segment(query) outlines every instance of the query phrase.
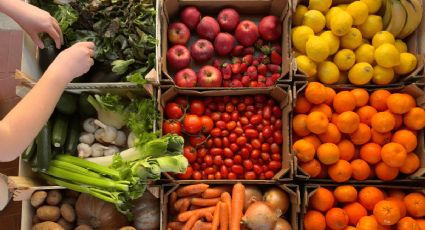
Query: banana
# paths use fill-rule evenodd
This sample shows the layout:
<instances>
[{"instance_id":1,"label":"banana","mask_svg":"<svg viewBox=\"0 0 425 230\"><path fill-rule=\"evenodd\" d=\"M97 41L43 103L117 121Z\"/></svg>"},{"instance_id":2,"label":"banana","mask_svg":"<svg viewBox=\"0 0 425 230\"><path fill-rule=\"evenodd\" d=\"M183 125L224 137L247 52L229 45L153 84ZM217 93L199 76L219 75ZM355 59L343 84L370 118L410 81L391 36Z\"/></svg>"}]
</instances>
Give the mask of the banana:
<instances>
[{"instance_id":1,"label":"banana","mask_svg":"<svg viewBox=\"0 0 425 230\"><path fill-rule=\"evenodd\" d=\"M399 34L398 37L402 39L406 37L415 31L419 24L420 24L423 12L422 9L422 0L400 0L400 2L405 9L407 16L406 22L403 29L402 30Z\"/></svg>"},{"instance_id":2,"label":"banana","mask_svg":"<svg viewBox=\"0 0 425 230\"><path fill-rule=\"evenodd\" d=\"M394 37L398 36L403 29L404 25L405 25L407 16L406 11L400 1L396 0L389 0L390 3L391 1L392 9L392 13L390 21L388 25L385 30L391 32L394 36Z\"/></svg>"},{"instance_id":3,"label":"banana","mask_svg":"<svg viewBox=\"0 0 425 230\"><path fill-rule=\"evenodd\" d=\"M390 1L391 0L383 0L382 3L383 3L382 8L384 8L383 21L383 26L385 29L388 25L390 21L392 12L392 5ZM384 7L385 5L385 9Z\"/></svg>"}]
</instances>

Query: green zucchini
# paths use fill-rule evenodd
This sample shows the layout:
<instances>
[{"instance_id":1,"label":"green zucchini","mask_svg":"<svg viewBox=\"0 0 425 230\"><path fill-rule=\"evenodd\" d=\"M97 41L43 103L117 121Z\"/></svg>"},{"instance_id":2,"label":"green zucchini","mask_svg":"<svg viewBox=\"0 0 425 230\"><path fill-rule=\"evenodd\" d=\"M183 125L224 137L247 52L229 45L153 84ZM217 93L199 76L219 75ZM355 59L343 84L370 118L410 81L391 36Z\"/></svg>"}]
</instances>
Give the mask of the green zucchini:
<instances>
[{"instance_id":1,"label":"green zucchini","mask_svg":"<svg viewBox=\"0 0 425 230\"><path fill-rule=\"evenodd\" d=\"M41 130L37 137L37 168L39 172L43 172L47 171L50 159L51 159L51 151L50 134L51 136L50 130L50 126L52 125L46 124L45 124Z\"/></svg>"},{"instance_id":2,"label":"green zucchini","mask_svg":"<svg viewBox=\"0 0 425 230\"><path fill-rule=\"evenodd\" d=\"M56 109L60 112L67 115L72 115L76 112L77 108L77 103L76 96L70 93L64 92L60 98L56 106Z\"/></svg>"},{"instance_id":3,"label":"green zucchini","mask_svg":"<svg viewBox=\"0 0 425 230\"><path fill-rule=\"evenodd\" d=\"M28 162L31 160L34 155L36 148L36 144L34 139L29 146L28 146L24 152L21 157L23 161Z\"/></svg>"},{"instance_id":4,"label":"green zucchini","mask_svg":"<svg viewBox=\"0 0 425 230\"><path fill-rule=\"evenodd\" d=\"M67 136L68 122L68 117L65 115L58 112L57 112L55 117L54 120L52 134L52 145L57 148L64 147Z\"/></svg>"},{"instance_id":5,"label":"green zucchini","mask_svg":"<svg viewBox=\"0 0 425 230\"><path fill-rule=\"evenodd\" d=\"M77 150L77 146L79 143L80 130L81 124L79 119L78 116L73 116L71 119L70 124L68 130L67 139L64 150L64 153L68 154L75 155Z\"/></svg>"},{"instance_id":6,"label":"green zucchini","mask_svg":"<svg viewBox=\"0 0 425 230\"><path fill-rule=\"evenodd\" d=\"M97 113L94 107L89 103L87 99L90 94L84 92L80 94L79 99L79 104L78 108L80 113L85 117L92 117L96 116Z\"/></svg>"}]
</instances>

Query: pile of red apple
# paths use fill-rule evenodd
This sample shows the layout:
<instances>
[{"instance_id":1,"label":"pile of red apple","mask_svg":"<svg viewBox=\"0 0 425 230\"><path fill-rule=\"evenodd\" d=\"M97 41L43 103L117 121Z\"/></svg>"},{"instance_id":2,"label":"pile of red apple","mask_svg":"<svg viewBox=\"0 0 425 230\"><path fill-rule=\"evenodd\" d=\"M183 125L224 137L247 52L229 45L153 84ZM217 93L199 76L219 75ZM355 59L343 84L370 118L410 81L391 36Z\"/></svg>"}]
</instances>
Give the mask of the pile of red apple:
<instances>
[{"instance_id":1,"label":"pile of red apple","mask_svg":"<svg viewBox=\"0 0 425 230\"><path fill-rule=\"evenodd\" d=\"M176 73L174 79L176 85L182 87L263 87L273 86L281 76L282 52L280 41L282 33L282 24L276 16L270 15L262 18L258 25L252 21L248 20L240 21L240 17L237 11L231 8L222 9L218 15L217 20L209 16L202 16L199 10L192 5L181 10L180 22L174 22L168 26L168 40L171 47L167 52L168 67ZM191 38L191 32L197 34L199 38L189 47L185 47ZM189 67L192 61L198 65L202 66L197 73ZM227 59L232 61L223 61Z\"/></svg>"}]
</instances>

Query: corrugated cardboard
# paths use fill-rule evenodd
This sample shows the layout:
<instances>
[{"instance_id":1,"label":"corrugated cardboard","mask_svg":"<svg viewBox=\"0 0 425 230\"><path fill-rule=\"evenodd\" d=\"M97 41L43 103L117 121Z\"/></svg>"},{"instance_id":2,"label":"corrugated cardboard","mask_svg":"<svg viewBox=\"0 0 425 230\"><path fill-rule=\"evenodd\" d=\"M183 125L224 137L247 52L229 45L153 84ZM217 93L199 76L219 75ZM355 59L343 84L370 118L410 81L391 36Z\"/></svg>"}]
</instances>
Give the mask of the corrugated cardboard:
<instances>
[{"instance_id":1,"label":"corrugated cardboard","mask_svg":"<svg viewBox=\"0 0 425 230\"><path fill-rule=\"evenodd\" d=\"M170 84L174 84L173 80L174 74L172 71L168 70L167 65L166 55L168 48L167 28L170 23L175 21L179 16L179 10L186 6L190 5L197 6L203 15L209 15L216 17L220 9L227 7L234 7L241 15L241 19L249 19L258 22L262 17L270 14L279 17L282 22L282 56L283 60L282 65L282 82L291 82L291 77L286 75L290 72L290 62L289 55L290 49L289 45L290 35L289 31L290 25L289 15L290 17L289 0L264 0L260 1L256 0L203 0L164 0L160 13L161 15L161 55L162 70L164 74L161 79L161 83ZM195 68L199 68L199 66L194 65L192 61L191 67Z\"/></svg>"},{"instance_id":2,"label":"corrugated cardboard","mask_svg":"<svg viewBox=\"0 0 425 230\"><path fill-rule=\"evenodd\" d=\"M389 182L385 182L377 179L360 181L354 180L350 180L346 183L358 183L356 184L365 183L405 183L419 180L423 180L425 177L425 149L424 130L418 131L418 144L416 149L414 152L419 155L420 161L420 168L416 172L411 175L407 176L401 175L396 180ZM404 86L388 87L384 88L394 93L397 92L406 93L412 95L416 100L417 106L425 108L425 93L423 85L411 84L410 85ZM329 179L310 179L308 175L298 166L297 159L293 153L294 161L293 159L295 174L296 179L306 180L311 183L336 183ZM295 82L293 87L293 106L295 107L296 100L298 95L303 92L306 86L306 82ZM330 86L337 91L344 90L350 90L356 87L353 86ZM292 139L292 126L291 129L291 143L293 142ZM375 91L372 89L368 89L369 92ZM293 115L291 113L291 121ZM292 146L290 149L292 150Z\"/></svg>"},{"instance_id":3,"label":"corrugated cardboard","mask_svg":"<svg viewBox=\"0 0 425 230\"><path fill-rule=\"evenodd\" d=\"M292 180L292 157L289 150L290 145L289 138L289 130L287 126L289 123L288 117L291 110L291 90L289 86L285 85L279 85L268 88L240 88L240 90L210 90L200 91L184 89L176 87L165 87L161 89L158 98L160 107L159 108L161 115L161 121L164 121L163 113L163 109L168 101L170 101L178 95L186 95L190 97L219 96L251 95L260 94L270 95L274 99L279 102L282 109L282 121L283 125L282 130L283 137L282 154L282 169L277 173L273 179L275 180L279 179L285 181ZM267 182L267 180L241 180L245 183L260 183ZM190 183L199 182L201 181L187 180L176 180L175 183ZM228 180L208 180L209 183L221 183ZM167 174L165 174L168 180L174 181L174 178Z\"/></svg>"}]
</instances>

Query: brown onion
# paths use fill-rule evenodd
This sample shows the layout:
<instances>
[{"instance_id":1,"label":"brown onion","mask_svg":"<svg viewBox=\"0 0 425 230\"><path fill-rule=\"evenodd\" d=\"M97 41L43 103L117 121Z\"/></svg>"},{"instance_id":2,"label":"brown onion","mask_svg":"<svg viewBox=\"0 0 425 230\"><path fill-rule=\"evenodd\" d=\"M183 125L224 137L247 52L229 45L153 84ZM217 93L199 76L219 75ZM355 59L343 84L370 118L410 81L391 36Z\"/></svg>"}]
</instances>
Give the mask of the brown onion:
<instances>
[{"instance_id":1,"label":"brown onion","mask_svg":"<svg viewBox=\"0 0 425 230\"><path fill-rule=\"evenodd\" d=\"M278 219L273 230L292 230L292 227L288 221L284 219L280 218L278 218Z\"/></svg>"},{"instance_id":2,"label":"brown onion","mask_svg":"<svg viewBox=\"0 0 425 230\"><path fill-rule=\"evenodd\" d=\"M273 207L280 210L282 214L285 214L288 209L289 205L289 199L287 193L281 189L276 187L271 187L273 188L268 189L264 195L263 198L264 201L269 202L272 206Z\"/></svg>"},{"instance_id":3,"label":"brown onion","mask_svg":"<svg viewBox=\"0 0 425 230\"><path fill-rule=\"evenodd\" d=\"M262 194L260 190L256 186L248 185L246 186L245 187L245 193L244 206L243 210L246 211L249 206L253 203L257 201L261 201L262 199Z\"/></svg>"},{"instance_id":4,"label":"brown onion","mask_svg":"<svg viewBox=\"0 0 425 230\"><path fill-rule=\"evenodd\" d=\"M281 213L280 211L274 208L267 202L257 201L249 206L242 219L243 224L247 227L251 229L260 230L273 230L274 227Z\"/></svg>"}]
</instances>

